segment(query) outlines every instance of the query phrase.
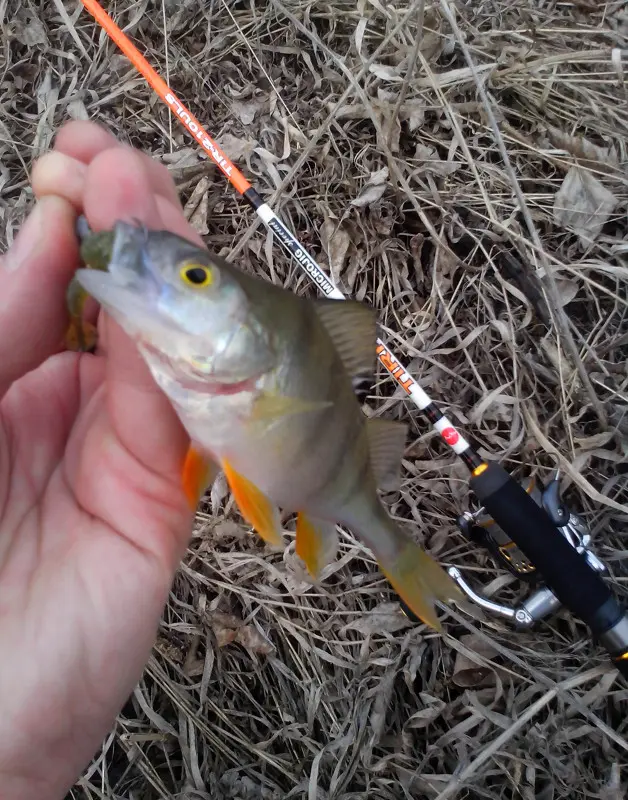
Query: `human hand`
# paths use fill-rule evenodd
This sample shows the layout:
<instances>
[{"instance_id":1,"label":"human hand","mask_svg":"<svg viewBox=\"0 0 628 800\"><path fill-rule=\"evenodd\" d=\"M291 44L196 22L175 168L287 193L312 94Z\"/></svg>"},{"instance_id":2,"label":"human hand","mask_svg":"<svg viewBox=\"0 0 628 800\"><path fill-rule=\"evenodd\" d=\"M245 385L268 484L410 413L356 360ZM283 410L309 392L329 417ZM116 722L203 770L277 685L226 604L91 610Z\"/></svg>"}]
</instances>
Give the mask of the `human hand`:
<instances>
[{"instance_id":1,"label":"human hand","mask_svg":"<svg viewBox=\"0 0 628 800\"><path fill-rule=\"evenodd\" d=\"M95 355L61 351L66 324L65 291L79 260L74 225L78 213L84 213L92 229L110 228L116 219L138 220L153 228L166 228L202 245L202 241L186 223L173 182L164 167L126 146L94 123L73 122L61 129L53 151L36 163L31 180L38 203L0 264L0 654L0 796L5 800L62 798L92 757L139 678L151 648L172 580L190 536L192 516L181 486L181 471L188 443L185 432L127 336L108 318L99 319L99 335L104 349Z\"/></svg>"}]
</instances>

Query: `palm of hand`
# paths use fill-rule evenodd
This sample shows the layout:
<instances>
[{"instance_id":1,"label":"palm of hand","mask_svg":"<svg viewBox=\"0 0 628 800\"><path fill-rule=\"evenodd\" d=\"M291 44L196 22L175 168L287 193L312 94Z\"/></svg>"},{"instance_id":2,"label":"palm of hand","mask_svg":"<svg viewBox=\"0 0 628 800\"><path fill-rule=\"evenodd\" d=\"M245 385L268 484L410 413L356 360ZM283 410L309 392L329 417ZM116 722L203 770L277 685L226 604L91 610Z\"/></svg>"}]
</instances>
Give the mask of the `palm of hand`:
<instances>
[{"instance_id":1,"label":"palm of hand","mask_svg":"<svg viewBox=\"0 0 628 800\"><path fill-rule=\"evenodd\" d=\"M43 328L23 362L32 361L19 375L0 371L0 646L3 652L0 675L5 731L0 724L0 784L8 797L61 797L92 756L139 677L151 647L170 585L190 532L191 514L179 482L187 439L173 414L123 333L110 320L100 321L107 354L47 353L41 337L61 335L65 321L62 303L66 284L58 284L42 313ZM185 236L184 219L173 203L154 191L155 176L129 150L99 148L88 157L82 202L90 219L89 180L96 182L101 227L111 225L114 219L102 220L103 194L98 169L110 177L116 166L125 179L123 203L115 189L109 217L134 214L150 225L168 227ZM72 238L72 214L65 209L66 229L59 225L59 199L55 198L57 218L48 235ZM46 269L50 281L49 253L41 254L30 267L32 273ZM21 268L8 275L16 296L26 278ZM21 339L19 325L8 326L7 348ZM71 252L71 245L60 243L58 261ZM72 264L54 267L69 277ZM160 218L174 210L174 223Z\"/></svg>"},{"instance_id":2,"label":"palm of hand","mask_svg":"<svg viewBox=\"0 0 628 800\"><path fill-rule=\"evenodd\" d=\"M155 515L164 511L158 496L138 505L135 487L151 476L124 450L112 430L105 406L106 394L101 359L88 362L73 356L58 356L44 368L15 385L3 403L0 449L9 456L9 465L3 465L0 492L3 524L0 545L0 638L5 652L13 653L2 681L5 715L21 718L14 744L19 754L27 741L39 740L47 717L53 722L54 750L42 750L53 760L80 753L84 757L82 742L104 735L103 723L110 723L138 676L165 601L175 556L166 526Z\"/></svg>"}]
</instances>

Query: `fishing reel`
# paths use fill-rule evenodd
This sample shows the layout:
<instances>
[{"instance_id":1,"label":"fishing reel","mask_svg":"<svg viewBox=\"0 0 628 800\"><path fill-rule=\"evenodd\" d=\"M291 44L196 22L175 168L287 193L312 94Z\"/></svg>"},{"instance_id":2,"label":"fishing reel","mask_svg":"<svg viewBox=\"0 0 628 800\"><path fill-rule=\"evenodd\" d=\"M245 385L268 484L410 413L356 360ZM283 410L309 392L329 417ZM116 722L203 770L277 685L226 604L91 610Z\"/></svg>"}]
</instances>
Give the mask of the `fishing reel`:
<instances>
[{"instance_id":1,"label":"fishing reel","mask_svg":"<svg viewBox=\"0 0 628 800\"><path fill-rule=\"evenodd\" d=\"M450 567L447 571L468 599L490 613L507 620L518 630L530 629L539 621L558 611L562 605L554 593L545 584L537 569L516 544L482 507L474 512L467 512L458 518L457 523L462 534L471 542L487 549L497 563L529 586L536 587L526 599L513 607L495 602L469 584L458 567ZM560 498L559 471L544 488L535 478L530 478L522 484L524 489L547 514L558 530L572 547L582 556L596 573L606 573L606 567L590 549L591 535L583 519L568 508Z\"/></svg>"}]
</instances>

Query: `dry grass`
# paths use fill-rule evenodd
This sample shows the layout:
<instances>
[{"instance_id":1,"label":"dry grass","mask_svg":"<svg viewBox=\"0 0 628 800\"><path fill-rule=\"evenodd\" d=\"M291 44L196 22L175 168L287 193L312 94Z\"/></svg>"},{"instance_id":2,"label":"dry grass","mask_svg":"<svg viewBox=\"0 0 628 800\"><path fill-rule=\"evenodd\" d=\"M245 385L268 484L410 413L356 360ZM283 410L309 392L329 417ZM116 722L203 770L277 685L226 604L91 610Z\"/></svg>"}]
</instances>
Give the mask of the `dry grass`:
<instances>
[{"instance_id":1,"label":"dry grass","mask_svg":"<svg viewBox=\"0 0 628 800\"><path fill-rule=\"evenodd\" d=\"M628 314L628 152L628 16L623 3L544 0L382 3L377 0L308 4L295 0L149 3L141 0L106 4L172 85L347 292L377 307L388 340L456 423L472 434L484 454L503 459L511 471L534 464L543 477L559 460L568 497L585 514L619 595L627 596ZM339 559L316 587L307 582L290 546L285 555L271 555L243 529L220 479L204 503L145 675L96 760L70 795L74 798L201 798L334 800L412 798L623 799L628 758L627 694L581 624L562 614L531 632L515 635L499 621L448 615L443 638L404 620L368 551L346 534ZM8 242L30 205L29 167L68 117L93 117L170 166L194 223L213 245L243 266L302 293L314 291L300 272L270 240L242 203L77 3L1 2L0 209ZM366 400L373 411L411 422L402 490L388 498L391 509L443 563L460 565L505 601L523 591L458 534L454 518L469 505L464 472L390 381L381 374ZM564 178L575 164L616 199L601 228L579 237L563 211L575 198ZM462 672L465 654L486 668Z\"/></svg>"}]
</instances>

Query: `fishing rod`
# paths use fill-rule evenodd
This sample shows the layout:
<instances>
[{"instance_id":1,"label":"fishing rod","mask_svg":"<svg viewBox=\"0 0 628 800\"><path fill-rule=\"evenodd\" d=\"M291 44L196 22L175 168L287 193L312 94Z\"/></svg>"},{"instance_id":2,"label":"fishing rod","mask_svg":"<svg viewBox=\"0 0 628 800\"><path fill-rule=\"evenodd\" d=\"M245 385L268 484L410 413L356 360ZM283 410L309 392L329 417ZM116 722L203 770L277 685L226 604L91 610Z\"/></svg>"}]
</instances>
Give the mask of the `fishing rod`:
<instances>
[{"instance_id":1,"label":"fishing rod","mask_svg":"<svg viewBox=\"0 0 628 800\"><path fill-rule=\"evenodd\" d=\"M628 678L628 613L622 609L601 576L605 568L590 550L590 536L582 520L562 503L558 490L558 475L545 487L531 480L526 487L516 480L498 463L483 459L443 413L382 339L377 338L376 357L391 377L423 414L453 452L463 461L470 473L469 486L481 505L477 512L464 514L457 522L465 537L485 547L514 574L527 580L542 576L547 585L516 609L499 606L472 589L457 568L450 568L449 573L468 597L486 609L512 620L519 627L528 627L563 605L585 622L623 676ZM299 241L245 177L109 15L96 0L80 0L84 6L243 198L326 297L343 301L345 297Z\"/></svg>"}]
</instances>

